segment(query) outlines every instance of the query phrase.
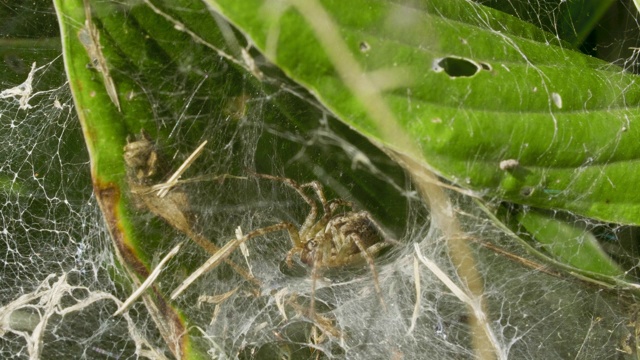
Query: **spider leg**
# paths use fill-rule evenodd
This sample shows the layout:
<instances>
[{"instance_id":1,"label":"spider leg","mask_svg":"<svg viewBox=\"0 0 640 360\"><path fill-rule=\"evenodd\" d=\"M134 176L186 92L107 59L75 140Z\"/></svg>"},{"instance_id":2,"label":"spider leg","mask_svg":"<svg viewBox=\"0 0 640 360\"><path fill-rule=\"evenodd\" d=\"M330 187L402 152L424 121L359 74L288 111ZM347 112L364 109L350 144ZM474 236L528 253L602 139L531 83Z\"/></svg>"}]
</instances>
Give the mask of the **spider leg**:
<instances>
[{"instance_id":1,"label":"spider leg","mask_svg":"<svg viewBox=\"0 0 640 360\"><path fill-rule=\"evenodd\" d=\"M321 233L316 236L315 240L317 244L320 248L315 251L313 265L311 275L312 280L311 291L310 305L309 310L309 315L310 319L315 320L315 293L317 280L321 267L323 267L325 256L329 259L331 258L331 244L330 239L327 238L327 234Z\"/></svg>"},{"instance_id":2,"label":"spider leg","mask_svg":"<svg viewBox=\"0 0 640 360\"><path fill-rule=\"evenodd\" d=\"M322 185L317 181L314 181L300 185L301 188L305 188L309 187L313 189L315 192L323 207L324 215L326 218L327 214L331 213L328 201L327 201Z\"/></svg>"},{"instance_id":3,"label":"spider leg","mask_svg":"<svg viewBox=\"0 0 640 360\"><path fill-rule=\"evenodd\" d=\"M293 265L293 257L298 253L302 253L303 249L300 247L295 246L290 250L288 251L286 256L286 260L285 260L288 267L291 268Z\"/></svg>"},{"instance_id":4,"label":"spider leg","mask_svg":"<svg viewBox=\"0 0 640 360\"><path fill-rule=\"evenodd\" d=\"M329 207L330 211L332 214L341 206L345 207L346 208L351 209L353 208L353 204L352 202L341 199L332 199L329 203Z\"/></svg>"},{"instance_id":5,"label":"spider leg","mask_svg":"<svg viewBox=\"0 0 640 360\"><path fill-rule=\"evenodd\" d=\"M301 194L305 194L305 197L312 201L313 203L311 211L305 220L305 221L301 227L300 232L304 234L311 233L309 234L314 234L328 221L331 216L330 208L329 207L321 185L318 181L314 181L300 185L296 190ZM303 189L308 187L312 188L316 193L322 205L324 214L320 220L316 221L318 211L317 208L317 204L305 193Z\"/></svg>"},{"instance_id":6,"label":"spider leg","mask_svg":"<svg viewBox=\"0 0 640 360\"><path fill-rule=\"evenodd\" d=\"M250 239L270 233L283 230L287 230L291 239L294 244L294 249L296 246L296 242L300 243L298 231L293 224L286 222L276 224L254 230L238 239L234 239L228 242L217 251L202 265L181 283L171 294L171 299L175 299L190 285L199 277L215 268L223 261L227 261L227 258L243 243Z\"/></svg>"},{"instance_id":7,"label":"spider leg","mask_svg":"<svg viewBox=\"0 0 640 360\"><path fill-rule=\"evenodd\" d=\"M312 269L311 276L312 280L311 289L310 301L309 314L310 319L314 319L315 311L315 294L318 272L321 262L322 255L319 253L317 253Z\"/></svg>"},{"instance_id":8,"label":"spider leg","mask_svg":"<svg viewBox=\"0 0 640 360\"><path fill-rule=\"evenodd\" d=\"M364 245L359 237L350 235L348 237L352 239L360 250L360 252L367 262L370 268L373 277L375 290L382 306L385 311L387 310L386 304L383 297L379 282L378 274L373 260L373 256L383 248L378 249L374 252L370 253ZM370 247L371 248L375 247L378 245L388 245L384 243L380 243Z\"/></svg>"},{"instance_id":9,"label":"spider leg","mask_svg":"<svg viewBox=\"0 0 640 360\"><path fill-rule=\"evenodd\" d=\"M313 183L300 185L292 179L265 174L257 173L253 173L251 174L257 177L272 180L282 182L296 191L311 208L311 209L304 222L300 229L299 233L305 234L308 229L312 227L318 214L318 210L316 202L307 194L303 190L304 187L312 187L315 189L316 187L321 189L321 185L316 181L312 182L317 184L315 185L309 185ZM322 194L321 202L324 195L320 189L320 193ZM326 202L326 198L323 203L323 207Z\"/></svg>"},{"instance_id":10,"label":"spider leg","mask_svg":"<svg viewBox=\"0 0 640 360\"><path fill-rule=\"evenodd\" d=\"M317 234L325 231L325 227L331 220L334 216L335 210L340 206L352 207L352 203L341 199L334 199L330 201L327 201L322 185L317 181L313 181L299 186L301 187L311 187L315 192L323 207L324 214L319 220L312 224L306 224L302 227L300 232L305 236L308 234ZM328 250L325 254L325 259L331 259L331 248L329 245ZM322 244L332 245L331 239L326 239L326 234Z\"/></svg>"}]
</instances>

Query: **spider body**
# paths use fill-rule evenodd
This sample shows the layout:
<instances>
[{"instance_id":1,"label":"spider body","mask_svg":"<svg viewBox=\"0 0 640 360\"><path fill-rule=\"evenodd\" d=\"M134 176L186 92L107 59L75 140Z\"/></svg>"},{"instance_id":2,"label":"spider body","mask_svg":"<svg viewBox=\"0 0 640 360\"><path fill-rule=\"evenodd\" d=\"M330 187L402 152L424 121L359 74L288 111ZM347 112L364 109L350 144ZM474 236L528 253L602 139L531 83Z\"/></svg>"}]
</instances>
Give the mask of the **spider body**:
<instances>
[{"instance_id":1,"label":"spider body","mask_svg":"<svg viewBox=\"0 0 640 360\"><path fill-rule=\"evenodd\" d=\"M315 284L319 271L330 268L334 268L358 264L367 261L373 275L375 289L383 308L386 308L378 282L378 278L373 259L379 252L391 244L386 235L367 211L355 211L339 212L340 208L353 208L350 202L339 199L327 201L321 184L316 181L300 185L288 178L256 173L256 177L283 182L297 192L310 207L310 211L300 229L288 222L283 222L253 231L245 236L243 241L275 231L287 229L293 246L286 255L286 263L291 267L294 255L299 254L301 262L312 267L312 284L311 313L313 311ZM322 215L318 218L319 212L318 204L304 191L308 188L312 188L316 194L323 211Z\"/></svg>"},{"instance_id":2,"label":"spider body","mask_svg":"<svg viewBox=\"0 0 640 360\"><path fill-rule=\"evenodd\" d=\"M378 226L366 211L355 212L351 211L346 213L337 215L333 214L331 218L324 227L313 236L306 239L303 247L300 251L300 260L308 266L318 266L322 268L332 268L358 264L364 262L366 258L361 249L365 249L369 255L374 255L388 245L384 240L384 236Z\"/></svg>"},{"instance_id":3,"label":"spider body","mask_svg":"<svg viewBox=\"0 0 640 360\"><path fill-rule=\"evenodd\" d=\"M131 179L138 183L149 183L153 177L157 176L159 159L156 147L152 141L150 136L145 130L141 130L140 134L135 140L128 138L127 143L124 148L124 159Z\"/></svg>"}]
</instances>

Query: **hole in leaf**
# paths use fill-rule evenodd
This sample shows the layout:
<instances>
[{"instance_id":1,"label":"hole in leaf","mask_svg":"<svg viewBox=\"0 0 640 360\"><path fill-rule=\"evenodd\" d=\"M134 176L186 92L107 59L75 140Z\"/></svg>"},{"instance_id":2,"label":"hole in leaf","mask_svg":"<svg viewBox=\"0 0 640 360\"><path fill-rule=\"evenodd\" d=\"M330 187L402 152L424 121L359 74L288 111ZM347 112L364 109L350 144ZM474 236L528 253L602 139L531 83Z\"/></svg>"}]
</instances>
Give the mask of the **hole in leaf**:
<instances>
[{"instance_id":1,"label":"hole in leaf","mask_svg":"<svg viewBox=\"0 0 640 360\"><path fill-rule=\"evenodd\" d=\"M438 60L434 65L434 71L438 72L443 71L447 73L451 77L469 77L473 76L483 68L476 63L470 60L462 58L450 57L446 57Z\"/></svg>"}]
</instances>

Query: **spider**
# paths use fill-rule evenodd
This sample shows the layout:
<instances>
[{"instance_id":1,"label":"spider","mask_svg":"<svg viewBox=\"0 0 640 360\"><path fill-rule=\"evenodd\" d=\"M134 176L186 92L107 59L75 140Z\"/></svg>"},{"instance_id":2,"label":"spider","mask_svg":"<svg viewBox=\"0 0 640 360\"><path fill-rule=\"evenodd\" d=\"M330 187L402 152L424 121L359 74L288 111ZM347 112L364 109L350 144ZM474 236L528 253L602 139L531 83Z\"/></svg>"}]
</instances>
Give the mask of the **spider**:
<instances>
[{"instance_id":1,"label":"spider","mask_svg":"<svg viewBox=\"0 0 640 360\"><path fill-rule=\"evenodd\" d=\"M322 186L318 181L300 184L288 178L256 173L252 173L255 177L282 182L296 191L310 207L310 211L300 228L289 222L283 222L257 229L226 244L218 253L212 257L177 288L172 295L173 299L199 276L215 267L242 243L252 238L261 236L277 231L287 230L293 246L286 254L286 264L292 266L294 256L298 254L302 263L312 267L312 293L309 312L313 314L315 303L314 295L316 282L319 271L367 262L373 275L375 289L382 306L386 309L373 259L378 253L392 244L386 235L367 211L337 212L340 207L351 209L354 207L350 202L340 199L327 200ZM305 191L308 187L313 189L321 204L323 213L320 217L318 205Z\"/></svg>"},{"instance_id":2,"label":"spider","mask_svg":"<svg viewBox=\"0 0 640 360\"><path fill-rule=\"evenodd\" d=\"M301 184L296 183L293 179L265 174L252 173L257 177L281 182L294 189L311 208L305 220L299 229L289 222L284 222L263 228L254 230L245 236L245 241L253 237L261 236L274 231L287 230L293 246L286 255L286 262L288 266L292 266L294 256L298 254L301 261L312 268L312 293L310 309L314 309L314 299L315 283L319 271L367 262L373 275L375 289L383 307L386 308L378 281L378 276L373 259L379 252L390 245L385 234L368 212L364 211L349 211L342 213L337 212L340 207L353 209L352 203L341 199L335 199L327 201L322 185L317 181ZM323 214L318 218L318 204L305 191L306 187L313 189L322 206Z\"/></svg>"},{"instance_id":3,"label":"spider","mask_svg":"<svg viewBox=\"0 0 640 360\"><path fill-rule=\"evenodd\" d=\"M143 128L135 139L128 137L127 142L123 150L125 163L127 166L128 175L131 180L137 184L145 184L150 182L158 174L159 157L156 147L150 136Z\"/></svg>"}]
</instances>

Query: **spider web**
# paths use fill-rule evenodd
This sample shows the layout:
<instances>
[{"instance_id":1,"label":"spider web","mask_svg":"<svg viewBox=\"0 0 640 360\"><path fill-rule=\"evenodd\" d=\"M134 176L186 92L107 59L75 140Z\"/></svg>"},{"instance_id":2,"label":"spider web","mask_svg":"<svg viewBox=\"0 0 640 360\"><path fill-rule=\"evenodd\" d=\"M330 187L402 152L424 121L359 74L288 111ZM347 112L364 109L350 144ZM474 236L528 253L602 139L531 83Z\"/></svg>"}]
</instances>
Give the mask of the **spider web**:
<instances>
[{"instance_id":1,"label":"spider web","mask_svg":"<svg viewBox=\"0 0 640 360\"><path fill-rule=\"evenodd\" d=\"M320 180L331 198L344 198L372 214L398 243L375 260L379 284L388 309L384 312L374 289L374 279L366 265L322 273L312 294L310 270L297 262L291 269L283 261L291 245L286 233L271 233L246 243L246 251L232 253L231 260L248 268L261 285L257 289L224 265L202 276L176 302L197 334L193 341L213 358L263 359L268 358L399 358L474 358L478 352L467 306L424 260L431 260L456 286L461 286L444 235L432 225L429 209L409 180L391 159L316 105L304 91L288 83L281 89L256 87L249 78L230 77L213 95L208 92L212 78L227 76L230 64L213 56L208 61L189 59L189 49L185 49L182 72L168 75L160 88L144 88L160 109L151 122L155 128L169 130L169 137L159 141L158 148L169 169L175 169L205 138L210 144L182 178L211 174L243 174L244 168L292 178L300 182ZM120 316L112 315L132 290L114 256L110 239L92 192L88 157L60 58L52 56L34 64L19 58L8 71L18 76L3 82L0 107L0 188L0 261L0 356L4 358L160 358L172 356L141 301ZM476 269L484 284L482 300L488 325L503 358L630 358L634 356L635 312L624 294L609 292L567 277L531 258L513 238L495 225L472 200L455 192L449 192L456 215L470 239ZM275 181L253 179L183 183L199 231L220 247L233 238L238 226L244 233L287 220L299 226L310 209L293 190ZM152 214L140 211L136 225L151 238L164 233L165 242L148 244L149 261L154 267L177 242L186 242L178 255L169 262L157 285L168 294L185 278L185 262L196 268L209 257L197 245ZM534 19L559 34L555 7L537 1ZM617 47L611 60L634 72L637 54ZM632 242L634 230L574 219L621 239L624 232ZM313 295L318 306L316 318L308 318L306 310ZM623 41L636 42L638 33L621 30ZM239 80L251 93L232 93ZM287 117L276 104L284 104L295 111ZM620 258L630 262L635 258L627 251ZM634 8L618 7L629 17ZM228 105L222 112L216 100ZM509 2L515 13L523 10ZM612 39L607 51L618 45ZM251 53L260 64L259 54Z\"/></svg>"}]
</instances>

